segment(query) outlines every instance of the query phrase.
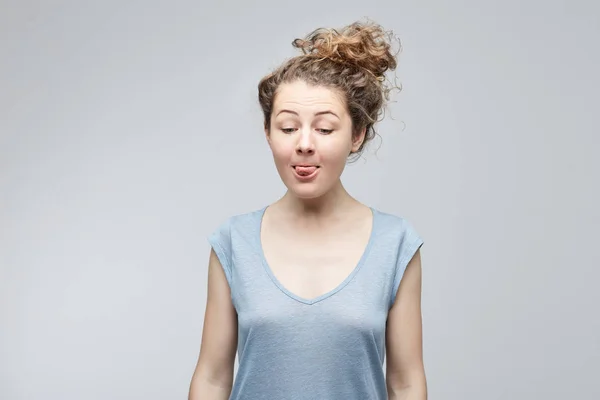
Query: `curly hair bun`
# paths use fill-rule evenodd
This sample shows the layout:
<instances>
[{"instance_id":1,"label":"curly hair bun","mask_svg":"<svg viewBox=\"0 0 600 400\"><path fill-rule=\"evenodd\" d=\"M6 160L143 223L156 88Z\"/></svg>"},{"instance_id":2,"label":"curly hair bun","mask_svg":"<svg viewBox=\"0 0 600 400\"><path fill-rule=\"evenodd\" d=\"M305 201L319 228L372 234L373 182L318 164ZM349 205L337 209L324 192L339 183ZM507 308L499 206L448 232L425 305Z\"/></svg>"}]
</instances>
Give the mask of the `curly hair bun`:
<instances>
[{"instance_id":1,"label":"curly hair bun","mask_svg":"<svg viewBox=\"0 0 600 400\"><path fill-rule=\"evenodd\" d=\"M394 36L390 31L386 31L378 24L370 22L365 23L355 22L339 30L328 28L319 28L310 33L303 39L296 39L292 42L293 46L301 50L304 54L318 58L327 58L333 61L345 64L351 64L366 70L382 81L386 70L394 70L397 66L397 60L391 50L391 40Z\"/></svg>"}]
</instances>

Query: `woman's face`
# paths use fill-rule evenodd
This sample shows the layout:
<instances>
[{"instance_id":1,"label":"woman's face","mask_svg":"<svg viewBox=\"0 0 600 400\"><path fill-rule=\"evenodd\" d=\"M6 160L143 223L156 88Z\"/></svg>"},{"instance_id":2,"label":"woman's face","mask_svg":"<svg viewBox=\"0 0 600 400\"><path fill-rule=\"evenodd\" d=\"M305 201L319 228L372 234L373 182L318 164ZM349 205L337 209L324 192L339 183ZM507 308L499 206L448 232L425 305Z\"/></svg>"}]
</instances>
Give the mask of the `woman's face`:
<instances>
[{"instance_id":1,"label":"woman's face","mask_svg":"<svg viewBox=\"0 0 600 400\"><path fill-rule=\"evenodd\" d=\"M351 152L358 150L364 137L364 132L356 138L352 137L352 123L344 102L338 92L325 87L311 86L302 81L281 84L276 94L270 126L267 136L277 169L285 186L299 198L318 198L333 188L338 182L346 164L347 158Z\"/></svg>"}]
</instances>

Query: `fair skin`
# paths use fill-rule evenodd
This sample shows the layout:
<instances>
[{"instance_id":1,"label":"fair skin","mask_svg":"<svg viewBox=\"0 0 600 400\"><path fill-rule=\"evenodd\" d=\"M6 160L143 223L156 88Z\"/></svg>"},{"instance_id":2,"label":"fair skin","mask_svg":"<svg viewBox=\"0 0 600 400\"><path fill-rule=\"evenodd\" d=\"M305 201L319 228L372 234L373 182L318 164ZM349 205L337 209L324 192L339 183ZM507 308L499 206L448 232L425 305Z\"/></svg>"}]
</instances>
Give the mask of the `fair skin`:
<instances>
[{"instance_id":1,"label":"fair skin","mask_svg":"<svg viewBox=\"0 0 600 400\"><path fill-rule=\"evenodd\" d=\"M284 83L279 87L269 128L265 132L278 171L288 190L282 198L267 208L263 220L261 235L263 250L276 277L289 291L306 299L314 298L333 289L348 276L361 255L369 238L372 220L371 210L350 196L343 186L340 177L345 167L348 155L358 150L364 138L365 129L352 135L352 122L340 93L328 88L311 86L302 82ZM422 352L421 291L421 260L418 250L404 273L395 303L389 311L386 332L387 384L389 400L426 400L427 394ZM234 363L237 346L237 317L223 270L215 253L211 251L208 271L208 293L200 353L190 387L189 400L211 399L229 399L234 377Z\"/></svg>"}]
</instances>

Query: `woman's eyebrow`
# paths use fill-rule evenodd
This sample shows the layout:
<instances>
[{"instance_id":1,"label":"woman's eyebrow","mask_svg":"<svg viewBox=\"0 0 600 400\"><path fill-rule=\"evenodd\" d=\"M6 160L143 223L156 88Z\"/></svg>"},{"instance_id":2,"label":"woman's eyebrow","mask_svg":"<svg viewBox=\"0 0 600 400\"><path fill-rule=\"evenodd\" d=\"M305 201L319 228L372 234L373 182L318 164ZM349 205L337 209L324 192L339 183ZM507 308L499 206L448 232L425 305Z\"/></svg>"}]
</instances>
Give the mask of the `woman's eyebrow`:
<instances>
[{"instance_id":1,"label":"woman's eyebrow","mask_svg":"<svg viewBox=\"0 0 600 400\"><path fill-rule=\"evenodd\" d=\"M340 119L340 118L337 114L330 110L326 110L322 111L319 111L314 114L315 116L327 114L330 114ZM294 115L298 116L300 115L296 112L292 110L285 109L281 109L276 115L276 116L282 113L290 113Z\"/></svg>"}]
</instances>

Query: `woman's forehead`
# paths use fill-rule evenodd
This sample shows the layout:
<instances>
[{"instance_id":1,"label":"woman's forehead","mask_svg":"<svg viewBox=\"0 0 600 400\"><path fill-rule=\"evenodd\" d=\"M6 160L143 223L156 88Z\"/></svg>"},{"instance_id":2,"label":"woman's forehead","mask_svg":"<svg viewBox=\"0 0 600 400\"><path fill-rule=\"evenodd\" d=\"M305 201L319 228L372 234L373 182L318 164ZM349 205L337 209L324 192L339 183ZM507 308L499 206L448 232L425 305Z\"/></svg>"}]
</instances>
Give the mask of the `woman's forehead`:
<instances>
[{"instance_id":1,"label":"woman's forehead","mask_svg":"<svg viewBox=\"0 0 600 400\"><path fill-rule=\"evenodd\" d=\"M294 82L292 83L284 83L278 88L273 110L276 115L282 111L292 108L290 111L303 112L301 111L319 112L324 113L329 111L339 116L345 109L344 104L338 91L324 86L319 86L309 85L303 82Z\"/></svg>"}]
</instances>

